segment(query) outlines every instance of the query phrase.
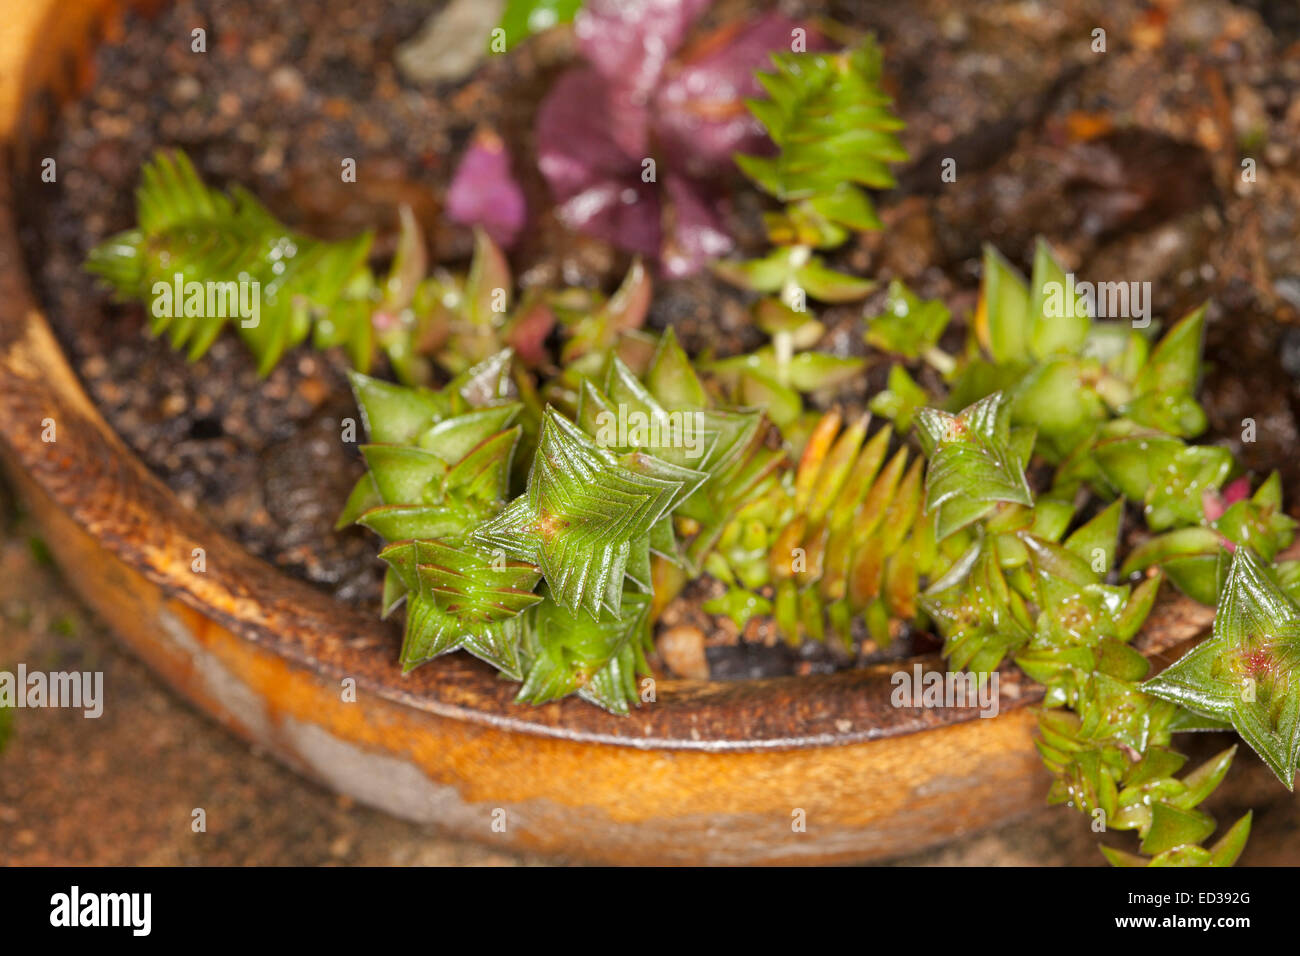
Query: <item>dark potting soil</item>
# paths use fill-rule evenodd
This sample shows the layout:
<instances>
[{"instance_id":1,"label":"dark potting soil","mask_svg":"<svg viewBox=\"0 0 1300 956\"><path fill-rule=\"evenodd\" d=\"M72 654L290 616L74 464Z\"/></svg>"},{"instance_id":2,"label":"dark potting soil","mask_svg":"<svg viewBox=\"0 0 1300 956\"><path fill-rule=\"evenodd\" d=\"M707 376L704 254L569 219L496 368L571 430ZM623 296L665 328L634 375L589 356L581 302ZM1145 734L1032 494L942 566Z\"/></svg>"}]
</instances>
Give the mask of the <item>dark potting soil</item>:
<instances>
[{"instance_id":1,"label":"dark potting soil","mask_svg":"<svg viewBox=\"0 0 1300 956\"><path fill-rule=\"evenodd\" d=\"M194 365L148 336L141 307L114 305L81 267L88 249L134 221L133 192L141 163L159 146L183 147L213 185L243 184L292 225L328 238L377 229L376 263L392 252L397 204L410 203L424 227L433 259L460 268L470 253L471 234L440 216L441 200L456 161L477 127L489 126L505 138L528 199L531 224L511 258L521 284L615 286L627 257L559 227L532 159L532 117L551 82L573 60L572 42L563 30L544 35L502 57L488 57L462 82L421 88L400 76L393 55L438 5L418 0L191 0L148 19L128 17L124 34L98 49L90 92L64 109L46 148L59 169L58 183L22 198L23 239L40 298L90 394L122 437L180 497L259 556L351 603L376 605L381 571L373 537L359 529L333 532L334 518L362 467L354 446L341 442L341 420L356 417L341 355L297 349L263 381L235 337L224 336ZM1209 406L1214 434L1256 470L1284 466L1291 503L1300 495L1296 457L1300 334L1287 328L1300 308L1299 60L1258 14L1223 0L1187 0L1176 19L1087 0L1034 9L1022 3L930 0L913 4L781 3L792 16L822 15L879 34L912 162L900 170L900 188L879 198L886 231L858 239L837 254L837 266L859 274L903 278L924 295L943 295L959 317L974 303L980 242L991 241L1024 269L1041 233L1081 278L1151 281L1156 315L1171 319L1211 297ZM666 611L663 625L696 627L706 635L708 669L719 678L828 670L854 661L816 644L795 652L776 644L765 621L752 621L745 634L698 606L720 586L706 577ZM744 298L706 277L657 285L650 326L673 326L689 348L729 353L757 345ZM824 309L827 350L862 355L860 309ZM735 193L735 227L743 243L755 244L761 199L743 188ZM880 362L837 399L854 405L882 386L887 364ZM708 19L725 24L769 5L749 0L718 0ZM1088 43L1098 23L1108 30L1110 49L1098 55ZM1248 152L1259 168L1255 184L1241 182L1241 158ZM340 182L340 158L357 159L358 183ZM191 30L207 30L207 52L191 52ZM1257 442L1241 443L1241 420L1257 422ZM939 176L945 159L955 161L956 183ZM893 654L914 648L905 634Z\"/></svg>"}]
</instances>

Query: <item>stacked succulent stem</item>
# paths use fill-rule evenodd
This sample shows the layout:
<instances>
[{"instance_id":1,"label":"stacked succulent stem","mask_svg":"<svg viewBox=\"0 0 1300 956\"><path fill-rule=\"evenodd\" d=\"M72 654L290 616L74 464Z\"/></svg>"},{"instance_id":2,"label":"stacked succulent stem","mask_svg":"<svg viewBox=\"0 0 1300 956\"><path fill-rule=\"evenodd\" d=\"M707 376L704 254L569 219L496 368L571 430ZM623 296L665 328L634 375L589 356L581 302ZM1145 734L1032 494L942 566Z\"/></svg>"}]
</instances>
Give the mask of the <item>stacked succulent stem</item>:
<instances>
[{"instance_id":1,"label":"stacked succulent stem","mask_svg":"<svg viewBox=\"0 0 1300 956\"><path fill-rule=\"evenodd\" d=\"M228 195L205 185L187 156L180 150L160 150L145 164L136 194L137 227L110 237L90 251L87 266L123 299L149 304L151 335L164 335L192 361L202 357L225 327L232 327L255 356L260 374L269 374L287 350L309 340L315 348L343 347L354 367L367 373L382 354L398 381L414 385L431 385L440 370L457 375L509 346L528 367L545 362L544 341L557 322L574 324L567 360L642 323L650 289L643 267L635 262L620 294L608 302L600 294L578 288L553 294L530 290L515 304L510 267L503 253L484 231L476 229L473 259L464 277L437 268L429 274L427 250L419 224L407 206L399 210L400 231L394 256L385 275L376 275L368 262L373 238L371 233L340 241L319 240L288 228L247 191L235 186ZM260 313L255 320L234 314L229 306L209 315L207 303L193 310L180 300L161 310L156 291L174 286L177 275L183 283L230 285L256 282Z\"/></svg>"}]
</instances>

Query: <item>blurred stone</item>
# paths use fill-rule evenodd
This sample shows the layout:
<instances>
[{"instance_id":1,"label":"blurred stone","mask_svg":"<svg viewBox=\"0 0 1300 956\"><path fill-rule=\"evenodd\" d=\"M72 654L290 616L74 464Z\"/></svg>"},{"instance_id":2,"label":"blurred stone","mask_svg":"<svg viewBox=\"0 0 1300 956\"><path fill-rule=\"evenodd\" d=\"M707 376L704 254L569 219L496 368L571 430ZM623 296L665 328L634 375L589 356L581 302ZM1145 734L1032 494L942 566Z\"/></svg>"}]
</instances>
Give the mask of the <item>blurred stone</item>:
<instances>
[{"instance_id":1,"label":"blurred stone","mask_svg":"<svg viewBox=\"0 0 1300 956\"><path fill-rule=\"evenodd\" d=\"M398 48L396 55L397 67L404 79L416 83L457 82L467 77L487 53L491 31L500 21L504 8L504 0L455 0L429 19L415 38Z\"/></svg>"},{"instance_id":2,"label":"blurred stone","mask_svg":"<svg viewBox=\"0 0 1300 956\"><path fill-rule=\"evenodd\" d=\"M669 668L677 675L686 679L707 680L711 676L704 648L704 633L694 626L679 626L667 629L660 634L657 645L660 655Z\"/></svg>"}]
</instances>

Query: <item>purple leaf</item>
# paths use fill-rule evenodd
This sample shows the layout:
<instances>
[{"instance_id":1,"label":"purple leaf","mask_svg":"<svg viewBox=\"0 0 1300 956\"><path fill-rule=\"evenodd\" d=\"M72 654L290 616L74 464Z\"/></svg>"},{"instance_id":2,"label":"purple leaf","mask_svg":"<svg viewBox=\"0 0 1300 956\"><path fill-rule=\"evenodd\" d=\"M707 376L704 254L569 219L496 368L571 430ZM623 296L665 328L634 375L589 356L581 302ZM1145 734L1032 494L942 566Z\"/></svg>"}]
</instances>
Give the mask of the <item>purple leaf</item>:
<instances>
[{"instance_id":1,"label":"purple leaf","mask_svg":"<svg viewBox=\"0 0 1300 956\"><path fill-rule=\"evenodd\" d=\"M668 233L661 252L661 264L665 275L671 278L680 278L696 273L711 260L721 257L732 250L734 243L723 227L717 201L707 195L702 187L679 176L669 175L665 182L669 200L668 215Z\"/></svg>"},{"instance_id":2,"label":"purple leaf","mask_svg":"<svg viewBox=\"0 0 1300 956\"><path fill-rule=\"evenodd\" d=\"M709 5L711 0L590 0L576 17L574 24L577 39L584 56L607 80L624 87L630 99L643 103L658 81L669 59L681 44L692 24Z\"/></svg>"},{"instance_id":3,"label":"purple leaf","mask_svg":"<svg viewBox=\"0 0 1300 956\"><path fill-rule=\"evenodd\" d=\"M594 70L580 67L561 76L538 109L537 144L539 166L557 201L557 216L570 228L610 241L619 247L649 256L658 256L661 234L661 206L656 184L641 182L641 156L625 151L615 137L608 86ZM644 114L638 111L644 130Z\"/></svg>"},{"instance_id":4,"label":"purple leaf","mask_svg":"<svg viewBox=\"0 0 1300 956\"><path fill-rule=\"evenodd\" d=\"M754 76L755 71L771 68L770 53L790 49L795 22L777 13L770 13L743 27L722 29L698 46L696 54L670 72L655 94L655 135L663 153L677 160L677 169L702 178L717 174L719 166L729 167L734 152L761 153L771 148L766 133L745 107L744 98L764 95ZM811 35L808 39L810 49L820 45Z\"/></svg>"},{"instance_id":5,"label":"purple leaf","mask_svg":"<svg viewBox=\"0 0 1300 956\"><path fill-rule=\"evenodd\" d=\"M526 219L526 206L523 191L511 174L509 156L501 139L493 133L484 132L477 135L459 163L447 193L447 213L452 220L461 224L481 226L500 246L508 248L513 244Z\"/></svg>"},{"instance_id":6,"label":"purple leaf","mask_svg":"<svg viewBox=\"0 0 1300 956\"><path fill-rule=\"evenodd\" d=\"M708 0L591 0L574 22L580 45L591 66L568 71L556 82L537 112L538 164L556 199L558 217L567 226L660 262L665 274L675 277L695 273L704 263L731 250L733 243L722 225L721 208L708 183L718 183L736 151L755 153L771 147L765 133L743 104L743 98L762 94L753 73L770 65L770 52L790 48L794 22L778 14L765 15L745 25L718 30L697 45L684 62L669 64L693 23L708 5ZM652 182L643 182L643 172L652 156L661 164ZM823 42L810 36L808 46L816 48Z\"/></svg>"}]
</instances>

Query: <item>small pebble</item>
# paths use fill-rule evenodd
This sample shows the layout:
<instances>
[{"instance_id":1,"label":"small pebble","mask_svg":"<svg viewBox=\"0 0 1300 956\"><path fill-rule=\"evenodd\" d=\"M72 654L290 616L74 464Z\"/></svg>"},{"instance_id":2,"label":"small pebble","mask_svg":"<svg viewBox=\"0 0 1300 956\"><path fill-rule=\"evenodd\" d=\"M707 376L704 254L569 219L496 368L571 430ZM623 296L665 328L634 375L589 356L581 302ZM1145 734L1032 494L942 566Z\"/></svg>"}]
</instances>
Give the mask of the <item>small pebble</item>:
<instances>
[{"instance_id":1,"label":"small pebble","mask_svg":"<svg viewBox=\"0 0 1300 956\"><path fill-rule=\"evenodd\" d=\"M700 629L692 626L679 626L666 629L659 635L657 644L660 655L669 668L677 675L686 679L709 680L710 672L704 648L704 634Z\"/></svg>"}]
</instances>

